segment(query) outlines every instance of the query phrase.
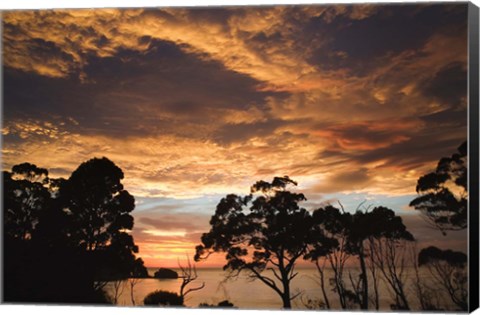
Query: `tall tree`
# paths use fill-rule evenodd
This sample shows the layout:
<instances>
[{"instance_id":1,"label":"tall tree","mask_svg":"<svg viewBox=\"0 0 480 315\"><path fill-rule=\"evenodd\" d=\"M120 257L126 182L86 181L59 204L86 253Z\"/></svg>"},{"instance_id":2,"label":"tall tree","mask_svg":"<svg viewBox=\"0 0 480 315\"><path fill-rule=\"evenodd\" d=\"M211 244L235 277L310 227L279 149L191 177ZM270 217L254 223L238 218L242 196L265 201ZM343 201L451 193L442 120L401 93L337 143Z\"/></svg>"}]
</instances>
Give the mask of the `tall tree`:
<instances>
[{"instance_id":1,"label":"tall tree","mask_svg":"<svg viewBox=\"0 0 480 315\"><path fill-rule=\"evenodd\" d=\"M327 261L333 273L333 277L329 279L333 286L333 290L338 296L341 308L346 309L350 308L350 302L349 297L352 296L346 288L343 275L346 262L350 258L350 254L346 251L347 239L350 223L351 215L347 213L343 213L337 208L330 205L318 209L313 212L312 242L304 259L309 259L315 263L320 279L320 284L324 301L327 307L330 308L330 303L325 286L325 264ZM324 240L319 243L315 240Z\"/></svg>"},{"instance_id":2,"label":"tall tree","mask_svg":"<svg viewBox=\"0 0 480 315\"><path fill-rule=\"evenodd\" d=\"M124 177L123 171L107 158L92 158L81 164L61 187L59 193L63 207L69 216L72 229L70 233L72 240L81 251L81 259L95 291L101 291L109 280L124 279L130 277L133 270L138 267L134 254L138 252L138 248L134 243L132 236L126 232L133 228L133 217L129 214L135 209L134 197L125 190L121 182Z\"/></svg>"},{"instance_id":3,"label":"tall tree","mask_svg":"<svg viewBox=\"0 0 480 315\"><path fill-rule=\"evenodd\" d=\"M203 234L201 239L202 244L197 246L195 260L199 260L214 252L225 252L227 262L223 269L230 271L230 276L238 276L242 271L253 279L259 280L278 294L282 300L284 308L291 308L291 302L297 295L291 295L290 281L297 275L295 269L296 261L305 254L311 237L311 231L312 222L310 213L298 204L306 199L303 194L287 191L287 185L298 185L286 175L285 177L275 177L272 182L259 181L252 186L250 195L243 197L232 194L221 199L210 221L211 229L208 233Z\"/></svg>"},{"instance_id":4,"label":"tall tree","mask_svg":"<svg viewBox=\"0 0 480 315\"><path fill-rule=\"evenodd\" d=\"M467 141L458 146L457 152L450 157L445 157L440 159L435 170L419 178L417 183L416 192L421 195L411 201L410 205L423 214L429 223L441 231L445 235L447 230L459 230L467 228L467 214L468 192L467 182L468 172L467 170L468 162Z\"/></svg>"},{"instance_id":5,"label":"tall tree","mask_svg":"<svg viewBox=\"0 0 480 315\"><path fill-rule=\"evenodd\" d=\"M314 211L313 216L314 225L313 230L315 237L308 254L305 257L315 262L322 279L324 271L320 268L319 261L325 258L329 263L334 273L332 280L334 287L334 291L338 294L341 308L350 308L353 301L363 309L369 309L370 290L369 279L374 281L373 286L375 292L379 289L375 286L378 282L377 267L379 267L384 276L391 276L393 282L388 282L401 302L401 308L408 308L401 276L395 266L398 260L395 249L400 242L413 240L413 236L407 231L400 217L395 215L393 210L383 207L376 207L371 211L362 211L358 210L353 214L338 209L330 205ZM344 280L344 266L351 257L356 257L359 264L360 272L357 278L349 273L349 278L352 290L347 289ZM378 308L378 292L375 304ZM315 239L324 239L317 244ZM371 277L367 276L370 270Z\"/></svg>"},{"instance_id":6,"label":"tall tree","mask_svg":"<svg viewBox=\"0 0 480 315\"><path fill-rule=\"evenodd\" d=\"M78 245L90 251L105 248L113 239L122 237L125 230L131 230L133 226L133 217L129 214L135 208L134 199L124 188L121 181L124 177L123 171L111 161L105 158L94 158L81 164L72 174L60 191L66 211L71 215L74 227L72 231L72 237L77 241Z\"/></svg>"},{"instance_id":7,"label":"tall tree","mask_svg":"<svg viewBox=\"0 0 480 315\"><path fill-rule=\"evenodd\" d=\"M407 243L414 240L413 235L408 231L402 221L401 217L397 216L393 210L382 206L379 206L368 212L357 211L353 217L351 232L349 236L349 250L358 256L361 268L362 297L363 307L368 307L368 281L367 270L363 267L369 265L376 265L383 275L387 283L395 295L395 305L391 305L397 309L409 309L409 305L407 300L403 280L405 261L405 256Z\"/></svg>"},{"instance_id":8,"label":"tall tree","mask_svg":"<svg viewBox=\"0 0 480 315\"><path fill-rule=\"evenodd\" d=\"M13 301L86 303L105 302L99 289L107 280L146 276L147 272L141 259L136 259L134 254L138 252L138 248L134 243L132 236L127 233L133 226L133 217L129 214L134 208L134 198L122 187L123 172L107 158L89 160L81 165L67 180L48 178L48 171L29 163L24 163L13 167L11 172L3 172L4 187L6 274L6 300ZM67 277L69 285L64 284Z\"/></svg>"}]
</instances>

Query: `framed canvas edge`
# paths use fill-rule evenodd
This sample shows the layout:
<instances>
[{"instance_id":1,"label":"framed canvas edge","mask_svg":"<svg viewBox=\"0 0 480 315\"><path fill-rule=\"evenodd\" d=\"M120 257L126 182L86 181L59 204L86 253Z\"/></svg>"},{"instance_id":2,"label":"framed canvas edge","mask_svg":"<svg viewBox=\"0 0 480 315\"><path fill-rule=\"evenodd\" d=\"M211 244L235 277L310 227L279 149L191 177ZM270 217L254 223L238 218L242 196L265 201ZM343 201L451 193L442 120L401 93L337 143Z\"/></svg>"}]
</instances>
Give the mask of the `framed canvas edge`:
<instances>
[{"instance_id":1,"label":"framed canvas edge","mask_svg":"<svg viewBox=\"0 0 480 315\"><path fill-rule=\"evenodd\" d=\"M469 294L470 299L469 311L472 312L479 307L479 227L480 223L479 218L479 8L471 2L469 2L468 17L469 28L468 32L469 58L468 80L469 96L469 166L470 170L469 175L469 185L470 197L469 204L470 208L469 215Z\"/></svg>"},{"instance_id":2,"label":"framed canvas edge","mask_svg":"<svg viewBox=\"0 0 480 315\"><path fill-rule=\"evenodd\" d=\"M479 308L480 264L479 255L480 241L479 226L480 228L479 187L479 93L479 7L472 2L468 2L468 112L468 126L469 178L469 216L468 235L469 257L469 313ZM173 312L181 314L207 314L196 308L186 311L172 308L168 310L159 310L165 314L173 314ZM5 304L3 296L4 288L3 278L0 285L0 306L9 305L13 307L18 305L9 303ZM3 265L4 254L3 237L1 237L0 248L0 268L3 276ZM315 1L311 2L305 1L304 5L328 5L333 3L328 1ZM257 310L240 309L232 312L239 314L251 314L261 311ZM336 310L329 314L367 314L373 312L344 312ZM3 93L2 91L0 111L0 130L3 125ZM0 82L3 87L3 58L0 58ZM3 210L0 218L0 235L3 236ZM398 0L389 2L372 2L376 4L398 4ZM0 185L0 197L3 209L3 185ZM350 0L351 4L360 4L373 1L358 1ZM260 313L267 314L279 311L267 310ZM3 138L0 136L0 148L3 147ZM2 11L15 9L0 9L0 22ZM450 2L438 1L432 2L445 4ZM3 175L0 173L0 182L3 183ZM87 306L82 308L87 311L91 307ZM0 51L4 50L0 41ZM45 306L54 306L56 305L41 304ZM387 312L392 315L397 312ZM405 2L410 3L422 3L420 2ZM298 3L290 5L303 5ZM220 312L226 311L221 308ZM298 313L294 310L289 312ZM0 36L2 31L0 26ZM28 306L30 304L20 304ZM162 6L161 2L157 3ZM206 5L198 5L201 7Z\"/></svg>"}]
</instances>

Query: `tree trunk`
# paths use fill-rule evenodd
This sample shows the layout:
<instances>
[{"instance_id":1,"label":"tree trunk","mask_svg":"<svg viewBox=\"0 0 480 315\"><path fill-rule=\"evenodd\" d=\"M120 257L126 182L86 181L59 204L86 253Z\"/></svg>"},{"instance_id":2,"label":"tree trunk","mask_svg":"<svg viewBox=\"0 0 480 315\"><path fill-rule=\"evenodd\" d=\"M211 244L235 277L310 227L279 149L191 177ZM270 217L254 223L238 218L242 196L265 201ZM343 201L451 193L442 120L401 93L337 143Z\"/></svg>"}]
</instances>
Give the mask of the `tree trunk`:
<instances>
[{"instance_id":1,"label":"tree trunk","mask_svg":"<svg viewBox=\"0 0 480 315\"><path fill-rule=\"evenodd\" d=\"M288 295L285 291L282 297L283 305L284 310L285 309L291 309L291 304L290 295L288 291Z\"/></svg>"},{"instance_id":2,"label":"tree trunk","mask_svg":"<svg viewBox=\"0 0 480 315\"><path fill-rule=\"evenodd\" d=\"M360 246L360 251L359 255L361 270L362 288L362 294L361 309L368 310L368 302L369 298L368 293L368 286L367 273L365 260L363 250L363 246Z\"/></svg>"},{"instance_id":3,"label":"tree trunk","mask_svg":"<svg viewBox=\"0 0 480 315\"><path fill-rule=\"evenodd\" d=\"M289 283L290 285L288 278L285 278L284 276L282 283L283 281L283 286L284 288L282 298L283 304L283 308L286 309L290 309L291 307L290 290Z\"/></svg>"},{"instance_id":4,"label":"tree trunk","mask_svg":"<svg viewBox=\"0 0 480 315\"><path fill-rule=\"evenodd\" d=\"M376 265L377 263L375 260L375 241L371 236L369 239L369 263L369 267L372 277L373 286L374 294L373 302L377 311L379 310L379 300L378 283L379 279L378 277Z\"/></svg>"},{"instance_id":5,"label":"tree trunk","mask_svg":"<svg viewBox=\"0 0 480 315\"><path fill-rule=\"evenodd\" d=\"M320 277L320 282L322 293L326 307L328 308L326 309L330 309L330 305L328 297L326 292L325 285L324 276L324 272L325 260L323 266L320 266L318 260L314 263L316 263L317 269L319 273Z\"/></svg>"}]
</instances>

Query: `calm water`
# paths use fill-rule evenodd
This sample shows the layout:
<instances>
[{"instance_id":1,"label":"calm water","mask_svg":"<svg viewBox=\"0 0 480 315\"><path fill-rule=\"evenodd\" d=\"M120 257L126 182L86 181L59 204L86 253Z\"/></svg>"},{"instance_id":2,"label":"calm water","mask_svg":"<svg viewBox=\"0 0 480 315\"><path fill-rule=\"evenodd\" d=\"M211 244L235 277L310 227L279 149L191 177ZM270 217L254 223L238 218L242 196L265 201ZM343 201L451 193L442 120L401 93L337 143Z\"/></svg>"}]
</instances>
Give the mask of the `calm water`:
<instances>
[{"instance_id":1,"label":"calm water","mask_svg":"<svg viewBox=\"0 0 480 315\"><path fill-rule=\"evenodd\" d=\"M205 283L205 287L186 296L185 306L196 307L201 303L216 304L221 301L228 300L238 307L246 309L280 309L282 305L281 299L274 291L258 280L251 281L245 276L241 276L236 280L225 281L226 273L219 269L197 269L198 279L190 284L187 288L196 286ZM318 280L318 274L316 269L298 269L299 275L291 281L291 294L302 291L303 300L310 298L319 299L322 295ZM156 290L164 290L178 293L183 279L141 279L139 283L135 285L133 292L136 305L143 305L143 300L146 295ZM392 300L388 289L381 280L379 288L381 309L390 310L389 306ZM131 296L131 289L126 281L118 301L117 305L132 306ZM413 278L409 278L406 285L409 301L412 308L418 308L418 303L412 289ZM334 308L339 308L338 297L328 289L330 302ZM292 301L292 308L304 309L302 298L298 297ZM108 293L113 295L113 287L110 282L106 288ZM326 270L326 279L332 276L330 272ZM149 269L149 273L153 274L157 269ZM441 299L446 303L450 303L448 299ZM348 281L348 272L344 280ZM452 307L448 304L444 307Z\"/></svg>"}]
</instances>

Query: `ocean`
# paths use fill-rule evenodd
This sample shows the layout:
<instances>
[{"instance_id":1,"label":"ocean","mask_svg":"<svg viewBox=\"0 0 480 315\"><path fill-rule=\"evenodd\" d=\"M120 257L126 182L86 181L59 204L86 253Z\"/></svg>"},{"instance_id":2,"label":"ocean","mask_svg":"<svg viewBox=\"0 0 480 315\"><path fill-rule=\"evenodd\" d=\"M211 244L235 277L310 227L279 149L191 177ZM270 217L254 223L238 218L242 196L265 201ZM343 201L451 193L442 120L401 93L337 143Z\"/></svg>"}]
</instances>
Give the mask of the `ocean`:
<instances>
[{"instance_id":1,"label":"ocean","mask_svg":"<svg viewBox=\"0 0 480 315\"><path fill-rule=\"evenodd\" d=\"M200 303L216 304L221 301L228 300L237 307L243 309L282 309L282 303L279 295L259 280L253 281L244 275L240 275L236 280L226 280L226 273L220 268L208 268L204 269L197 269L198 278L186 288L193 288L205 283L205 288L192 292L186 296L184 303L187 307L198 307ZM305 302L309 299L321 299L322 295L319 283L317 270L313 268L298 268L299 275L291 281L291 294L301 293L292 302L292 309L306 309ZM164 290L178 293L183 279L152 279L140 279L133 289L133 298L136 305L143 305L143 297L156 290ZM393 298L388 287L384 281L380 281L379 287L380 297L380 310L389 311ZM117 302L118 306L132 306L131 289L128 281L124 281L121 286ZM419 303L413 290L414 277L408 277L405 286L411 310L419 310ZM328 289L327 291L332 308L340 309L337 294ZM453 307L448 298L443 297L440 299L446 309L452 309ZM112 296L115 291L113 283L108 283L105 288L107 293ZM327 269L325 279L331 277L332 271ZM152 276L156 269L149 268L149 272ZM348 271L347 269L345 280L348 284ZM422 279L429 276L424 273ZM180 274L180 270L172 268ZM356 271L352 269L352 276ZM329 289L328 279L326 285Z\"/></svg>"}]
</instances>

